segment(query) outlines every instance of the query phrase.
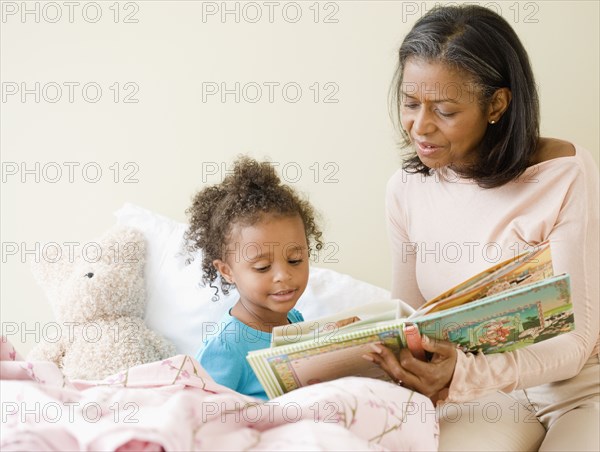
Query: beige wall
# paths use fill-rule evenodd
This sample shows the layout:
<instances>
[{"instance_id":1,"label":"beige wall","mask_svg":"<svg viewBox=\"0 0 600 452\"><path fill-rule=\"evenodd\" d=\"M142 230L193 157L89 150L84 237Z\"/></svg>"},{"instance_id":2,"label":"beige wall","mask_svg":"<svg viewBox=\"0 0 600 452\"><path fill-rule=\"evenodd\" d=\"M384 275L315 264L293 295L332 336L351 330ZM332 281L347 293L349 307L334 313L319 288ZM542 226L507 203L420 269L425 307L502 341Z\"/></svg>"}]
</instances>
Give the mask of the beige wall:
<instances>
[{"instance_id":1,"label":"beige wall","mask_svg":"<svg viewBox=\"0 0 600 452\"><path fill-rule=\"evenodd\" d=\"M112 212L128 201L182 221L192 193L206 183L217 183L230 159L241 152L271 159L284 169L283 178L307 194L322 213L327 244L320 264L388 288L390 259L385 232L383 198L385 182L398 165L394 131L388 115L386 98L395 63L395 51L412 24L433 2L367 1L246 3L228 2L225 7L232 12L222 17L223 2L123 2L116 9L111 2L81 2L70 10L64 2L25 4L31 12L23 15L23 2L2 2L1 69L2 88L1 135L3 174L1 201L2 270L1 277L1 321L32 324L52 318L40 289L34 283L28 264L34 257L20 253L48 241L85 243L113 224ZM530 53L541 92L543 134L575 141L591 150L598 161L599 2L554 0L531 2L472 2L495 8L515 27ZM220 92L222 87L232 90L222 102ZM21 181L21 163L31 170ZM98 168L103 172L96 183L91 183ZM22 100L22 88L31 90ZM16 245L17 255L7 252Z\"/></svg>"}]
</instances>

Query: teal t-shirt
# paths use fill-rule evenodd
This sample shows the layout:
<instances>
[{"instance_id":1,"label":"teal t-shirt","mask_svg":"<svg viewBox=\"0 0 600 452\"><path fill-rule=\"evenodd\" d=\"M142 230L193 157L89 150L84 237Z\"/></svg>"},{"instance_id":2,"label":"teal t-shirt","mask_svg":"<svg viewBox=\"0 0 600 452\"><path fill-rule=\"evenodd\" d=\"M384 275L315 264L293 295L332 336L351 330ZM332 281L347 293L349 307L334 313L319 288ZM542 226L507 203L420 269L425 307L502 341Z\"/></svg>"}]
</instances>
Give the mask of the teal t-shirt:
<instances>
[{"instance_id":1,"label":"teal t-shirt","mask_svg":"<svg viewBox=\"0 0 600 452\"><path fill-rule=\"evenodd\" d=\"M206 340L204 348L197 353L196 358L213 379L218 383L243 394L267 400L268 398L263 388L246 359L248 352L270 347L271 334L266 332L254 329L244 324L227 312L221 320L218 334ZM293 309L288 314L288 320L292 323L300 322L305 320L299 311Z\"/></svg>"}]
</instances>

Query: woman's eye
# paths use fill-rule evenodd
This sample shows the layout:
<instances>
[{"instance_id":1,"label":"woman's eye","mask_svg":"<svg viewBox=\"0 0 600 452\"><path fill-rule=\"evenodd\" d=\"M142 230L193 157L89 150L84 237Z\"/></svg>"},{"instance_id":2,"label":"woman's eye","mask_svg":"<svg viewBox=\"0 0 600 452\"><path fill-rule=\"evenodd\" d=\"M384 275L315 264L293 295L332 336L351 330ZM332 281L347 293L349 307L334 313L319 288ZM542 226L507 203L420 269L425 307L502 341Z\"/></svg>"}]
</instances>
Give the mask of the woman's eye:
<instances>
[{"instance_id":1,"label":"woman's eye","mask_svg":"<svg viewBox=\"0 0 600 452\"><path fill-rule=\"evenodd\" d=\"M303 262L303 259L296 259L294 260L289 260L288 262L292 265L297 265Z\"/></svg>"},{"instance_id":2,"label":"woman's eye","mask_svg":"<svg viewBox=\"0 0 600 452\"><path fill-rule=\"evenodd\" d=\"M415 103L412 103L408 104L403 104L404 108L411 109L416 109L418 106L419 105Z\"/></svg>"},{"instance_id":3,"label":"woman's eye","mask_svg":"<svg viewBox=\"0 0 600 452\"><path fill-rule=\"evenodd\" d=\"M454 113L456 112L452 112L446 113L439 110L438 111L438 112L441 116L446 117L451 117L456 114Z\"/></svg>"}]
</instances>

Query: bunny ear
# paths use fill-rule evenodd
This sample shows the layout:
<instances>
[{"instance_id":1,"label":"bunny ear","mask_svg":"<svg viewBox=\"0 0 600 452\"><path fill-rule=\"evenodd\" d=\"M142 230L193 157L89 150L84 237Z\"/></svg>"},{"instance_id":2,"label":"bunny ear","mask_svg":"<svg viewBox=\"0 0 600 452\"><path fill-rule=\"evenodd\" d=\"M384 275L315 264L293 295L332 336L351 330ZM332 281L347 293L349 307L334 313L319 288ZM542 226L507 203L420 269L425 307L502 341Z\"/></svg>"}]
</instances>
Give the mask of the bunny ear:
<instances>
[{"instance_id":1,"label":"bunny ear","mask_svg":"<svg viewBox=\"0 0 600 452\"><path fill-rule=\"evenodd\" d=\"M128 243L134 245L135 249L134 253L136 258L140 260L145 259L147 249L145 237L143 233L139 230L134 228L128 227Z\"/></svg>"},{"instance_id":2,"label":"bunny ear","mask_svg":"<svg viewBox=\"0 0 600 452\"><path fill-rule=\"evenodd\" d=\"M144 266L146 253L146 242L143 233L138 229L126 226L117 225L107 231L100 240L100 245L103 251L103 256L114 259L117 255L119 260L128 263L140 263L141 268Z\"/></svg>"},{"instance_id":3,"label":"bunny ear","mask_svg":"<svg viewBox=\"0 0 600 452\"><path fill-rule=\"evenodd\" d=\"M69 254L57 244L49 244L44 247L45 252L40 255L39 261L35 261L31 264L31 268L34 278L39 285L43 287L52 287L57 286L67 272L69 265Z\"/></svg>"}]
</instances>

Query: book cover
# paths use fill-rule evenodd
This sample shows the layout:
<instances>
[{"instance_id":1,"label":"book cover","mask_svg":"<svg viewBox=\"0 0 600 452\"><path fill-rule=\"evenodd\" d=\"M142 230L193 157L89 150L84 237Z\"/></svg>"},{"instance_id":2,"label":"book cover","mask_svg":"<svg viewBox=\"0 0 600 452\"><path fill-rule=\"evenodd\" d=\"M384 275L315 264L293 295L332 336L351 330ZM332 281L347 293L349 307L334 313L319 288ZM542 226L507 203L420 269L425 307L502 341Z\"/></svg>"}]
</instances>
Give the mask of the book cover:
<instances>
[{"instance_id":1,"label":"book cover","mask_svg":"<svg viewBox=\"0 0 600 452\"><path fill-rule=\"evenodd\" d=\"M521 287L509 292L502 292L492 296L447 310L430 313L414 320L418 325L421 334L455 343L465 351L491 353L510 351L574 330L574 317L570 295L570 279L568 275L562 274Z\"/></svg>"}]
</instances>

